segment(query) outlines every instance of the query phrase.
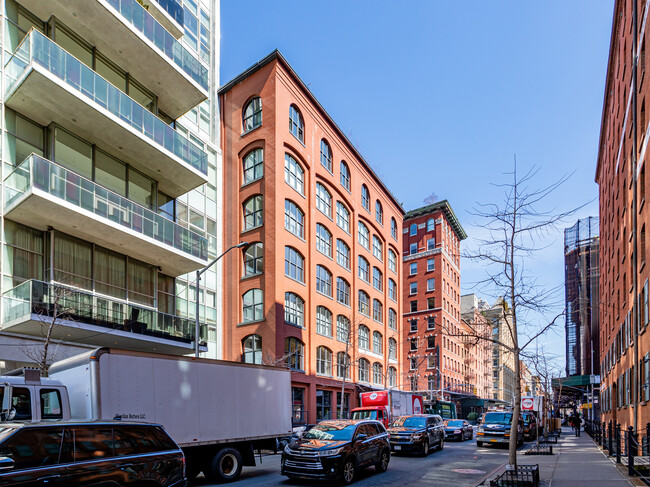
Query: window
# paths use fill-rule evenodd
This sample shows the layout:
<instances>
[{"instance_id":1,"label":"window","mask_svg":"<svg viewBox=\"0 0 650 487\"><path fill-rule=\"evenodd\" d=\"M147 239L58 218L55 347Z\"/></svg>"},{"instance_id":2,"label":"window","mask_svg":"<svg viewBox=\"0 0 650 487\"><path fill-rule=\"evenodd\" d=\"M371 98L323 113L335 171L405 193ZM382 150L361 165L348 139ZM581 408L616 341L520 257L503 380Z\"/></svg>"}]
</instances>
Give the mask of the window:
<instances>
[{"instance_id":1,"label":"window","mask_svg":"<svg viewBox=\"0 0 650 487\"><path fill-rule=\"evenodd\" d=\"M252 289L243 294L242 300L243 302L243 322L259 321L263 319L263 291L260 289Z\"/></svg>"},{"instance_id":2,"label":"window","mask_svg":"<svg viewBox=\"0 0 650 487\"><path fill-rule=\"evenodd\" d=\"M304 345L301 341L296 338L292 337L285 338L285 353L287 357L287 362L290 368L294 370L304 370L303 362L304 352Z\"/></svg>"},{"instance_id":3,"label":"window","mask_svg":"<svg viewBox=\"0 0 650 487\"><path fill-rule=\"evenodd\" d=\"M247 184L263 177L263 150L259 148L248 153L243 160L243 183Z\"/></svg>"},{"instance_id":4,"label":"window","mask_svg":"<svg viewBox=\"0 0 650 487\"><path fill-rule=\"evenodd\" d=\"M396 387L397 377L397 372L395 368L391 366L388 370L388 386L391 387Z\"/></svg>"},{"instance_id":5,"label":"window","mask_svg":"<svg viewBox=\"0 0 650 487\"><path fill-rule=\"evenodd\" d=\"M360 278L366 282L370 283L370 266L368 261L362 256L358 256L358 274Z\"/></svg>"},{"instance_id":6,"label":"window","mask_svg":"<svg viewBox=\"0 0 650 487\"><path fill-rule=\"evenodd\" d=\"M332 375L332 351L322 345L317 348L317 356L316 363L317 373L323 375Z\"/></svg>"},{"instance_id":7,"label":"window","mask_svg":"<svg viewBox=\"0 0 650 487\"><path fill-rule=\"evenodd\" d=\"M358 345L360 349L366 350L370 350L370 346L369 329L364 325L360 325L359 330Z\"/></svg>"},{"instance_id":8,"label":"window","mask_svg":"<svg viewBox=\"0 0 650 487\"><path fill-rule=\"evenodd\" d=\"M351 184L350 179L350 173L349 169L347 165L344 161L341 161L340 166L340 179L341 185L349 191L350 191Z\"/></svg>"},{"instance_id":9,"label":"window","mask_svg":"<svg viewBox=\"0 0 650 487\"><path fill-rule=\"evenodd\" d=\"M388 265L390 270L396 273L397 273L397 257L395 253L392 249L388 249Z\"/></svg>"},{"instance_id":10,"label":"window","mask_svg":"<svg viewBox=\"0 0 650 487\"><path fill-rule=\"evenodd\" d=\"M365 248L369 250L369 230L367 226L362 222L358 222L358 240L361 245Z\"/></svg>"},{"instance_id":11,"label":"window","mask_svg":"<svg viewBox=\"0 0 650 487\"><path fill-rule=\"evenodd\" d=\"M380 300L374 299L373 302L373 319L378 322L381 323L383 322L383 305Z\"/></svg>"},{"instance_id":12,"label":"window","mask_svg":"<svg viewBox=\"0 0 650 487\"><path fill-rule=\"evenodd\" d=\"M289 200L285 200L285 229L300 238L304 238L304 214L296 204Z\"/></svg>"},{"instance_id":13,"label":"window","mask_svg":"<svg viewBox=\"0 0 650 487\"><path fill-rule=\"evenodd\" d=\"M417 294L417 282L411 282L410 285L410 294L412 295Z\"/></svg>"},{"instance_id":14,"label":"window","mask_svg":"<svg viewBox=\"0 0 650 487\"><path fill-rule=\"evenodd\" d=\"M411 358L410 359L410 369L412 370L417 369L417 358L413 357ZM412 390L416 390L417 389L413 387L413 380L412 382ZM414 377L410 378L412 379L416 379L416 381L418 380Z\"/></svg>"},{"instance_id":15,"label":"window","mask_svg":"<svg viewBox=\"0 0 650 487\"><path fill-rule=\"evenodd\" d=\"M414 319L410 321L410 332L417 332L417 328L418 328L417 324L417 320L415 319Z\"/></svg>"},{"instance_id":16,"label":"window","mask_svg":"<svg viewBox=\"0 0 650 487\"><path fill-rule=\"evenodd\" d=\"M337 352L337 378L344 378L349 379L349 368L348 368L350 361L350 357L344 352Z\"/></svg>"},{"instance_id":17,"label":"window","mask_svg":"<svg viewBox=\"0 0 650 487\"><path fill-rule=\"evenodd\" d=\"M243 363L258 364L262 364L262 340L261 336L257 335L248 335L243 341L243 350L242 361Z\"/></svg>"},{"instance_id":18,"label":"window","mask_svg":"<svg viewBox=\"0 0 650 487\"><path fill-rule=\"evenodd\" d=\"M397 360L397 341L393 338L389 338L388 342L388 346L389 354L388 352L389 359Z\"/></svg>"},{"instance_id":19,"label":"window","mask_svg":"<svg viewBox=\"0 0 650 487\"><path fill-rule=\"evenodd\" d=\"M350 234L349 221L349 212L343 203L337 201L337 225L347 233Z\"/></svg>"},{"instance_id":20,"label":"window","mask_svg":"<svg viewBox=\"0 0 650 487\"><path fill-rule=\"evenodd\" d=\"M435 238L431 238L427 239L427 250L434 250L435 248Z\"/></svg>"},{"instance_id":21,"label":"window","mask_svg":"<svg viewBox=\"0 0 650 487\"><path fill-rule=\"evenodd\" d=\"M244 276L250 276L261 274L263 271L263 244L260 242L256 242L248 246L244 254Z\"/></svg>"},{"instance_id":22,"label":"window","mask_svg":"<svg viewBox=\"0 0 650 487\"><path fill-rule=\"evenodd\" d=\"M376 220L376 221L382 225L383 225L383 209L381 204L379 200L376 200L375 210L376 216L375 214Z\"/></svg>"},{"instance_id":23,"label":"window","mask_svg":"<svg viewBox=\"0 0 650 487\"><path fill-rule=\"evenodd\" d=\"M285 323L300 327L304 327L304 301L300 297L293 293L287 292L285 295Z\"/></svg>"},{"instance_id":24,"label":"window","mask_svg":"<svg viewBox=\"0 0 650 487\"><path fill-rule=\"evenodd\" d=\"M427 320L427 328L428 330L432 330L435 329L435 318L434 316L430 316Z\"/></svg>"},{"instance_id":25,"label":"window","mask_svg":"<svg viewBox=\"0 0 650 487\"><path fill-rule=\"evenodd\" d=\"M320 183L316 183L316 206L322 213L331 218L331 195L324 185Z\"/></svg>"},{"instance_id":26,"label":"window","mask_svg":"<svg viewBox=\"0 0 650 487\"><path fill-rule=\"evenodd\" d=\"M411 255L416 254L418 249L417 247L417 243L411 243L409 247L409 252Z\"/></svg>"},{"instance_id":27,"label":"window","mask_svg":"<svg viewBox=\"0 0 650 487\"><path fill-rule=\"evenodd\" d=\"M366 185L364 184L363 184L361 189L362 205L369 213L370 211L370 196L369 191Z\"/></svg>"},{"instance_id":28,"label":"window","mask_svg":"<svg viewBox=\"0 0 650 487\"><path fill-rule=\"evenodd\" d=\"M416 236L417 234L417 224L411 224L410 226L410 230L409 232L410 236Z\"/></svg>"},{"instance_id":29,"label":"window","mask_svg":"<svg viewBox=\"0 0 650 487\"><path fill-rule=\"evenodd\" d=\"M417 310L417 302L415 299L414 301L410 301L410 311L412 312L416 312Z\"/></svg>"},{"instance_id":30,"label":"window","mask_svg":"<svg viewBox=\"0 0 650 487\"><path fill-rule=\"evenodd\" d=\"M332 314L327 308L319 305L316 309L316 314L317 332L318 334L330 337L332 336Z\"/></svg>"},{"instance_id":31,"label":"window","mask_svg":"<svg viewBox=\"0 0 650 487\"><path fill-rule=\"evenodd\" d=\"M396 330L397 328L397 315L396 311L391 308L389 308L388 315L388 325L390 329Z\"/></svg>"},{"instance_id":32,"label":"window","mask_svg":"<svg viewBox=\"0 0 650 487\"><path fill-rule=\"evenodd\" d=\"M343 315L337 315L337 340L346 343L350 341L350 320Z\"/></svg>"},{"instance_id":33,"label":"window","mask_svg":"<svg viewBox=\"0 0 650 487\"><path fill-rule=\"evenodd\" d=\"M435 348L435 336L428 336L427 339L427 347L428 349L432 349Z\"/></svg>"},{"instance_id":34,"label":"window","mask_svg":"<svg viewBox=\"0 0 650 487\"><path fill-rule=\"evenodd\" d=\"M340 277L337 277L337 301L342 304L349 306L350 304L350 286L348 282L344 279Z\"/></svg>"},{"instance_id":35,"label":"window","mask_svg":"<svg viewBox=\"0 0 650 487\"><path fill-rule=\"evenodd\" d=\"M413 338L411 339L410 340L410 351L417 351L418 347L418 340L417 338Z\"/></svg>"},{"instance_id":36,"label":"window","mask_svg":"<svg viewBox=\"0 0 650 487\"><path fill-rule=\"evenodd\" d=\"M378 384L382 384L383 382L383 368L381 364L377 362L376 361L373 365L373 383Z\"/></svg>"},{"instance_id":37,"label":"window","mask_svg":"<svg viewBox=\"0 0 650 487\"><path fill-rule=\"evenodd\" d=\"M369 364L370 364L368 360L364 358L360 358L362 359L359 359L358 372L358 380L362 382L369 382Z\"/></svg>"},{"instance_id":38,"label":"window","mask_svg":"<svg viewBox=\"0 0 650 487\"><path fill-rule=\"evenodd\" d=\"M373 287L379 291L383 291L383 275L381 271L377 267L373 267Z\"/></svg>"},{"instance_id":39,"label":"window","mask_svg":"<svg viewBox=\"0 0 650 487\"><path fill-rule=\"evenodd\" d=\"M435 269L435 260L434 258L431 258L427 259L427 270L428 272L436 270Z\"/></svg>"},{"instance_id":40,"label":"window","mask_svg":"<svg viewBox=\"0 0 650 487\"><path fill-rule=\"evenodd\" d=\"M373 352L377 354L383 354L383 337L381 333L377 331L373 331Z\"/></svg>"},{"instance_id":41,"label":"window","mask_svg":"<svg viewBox=\"0 0 650 487\"><path fill-rule=\"evenodd\" d=\"M350 269L350 249L344 241L340 239L337 239L337 263L346 269Z\"/></svg>"},{"instance_id":42,"label":"window","mask_svg":"<svg viewBox=\"0 0 650 487\"><path fill-rule=\"evenodd\" d=\"M409 265L409 273L410 275L414 275L417 274L417 262L414 262Z\"/></svg>"},{"instance_id":43,"label":"window","mask_svg":"<svg viewBox=\"0 0 650 487\"><path fill-rule=\"evenodd\" d=\"M388 283L388 294L389 298L395 301L397 301L397 286L395 281L389 278Z\"/></svg>"},{"instance_id":44,"label":"window","mask_svg":"<svg viewBox=\"0 0 650 487\"><path fill-rule=\"evenodd\" d=\"M263 197L260 195L256 195L249 198L244 204L243 212L244 214L244 231L261 226L263 223Z\"/></svg>"},{"instance_id":45,"label":"window","mask_svg":"<svg viewBox=\"0 0 650 487\"><path fill-rule=\"evenodd\" d=\"M397 240L398 236L397 222L396 222L395 218L391 217L391 236L395 239Z\"/></svg>"},{"instance_id":46,"label":"window","mask_svg":"<svg viewBox=\"0 0 650 487\"><path fill-rule=\"evenodd\" d=\"M300 142L304 144L304 124L302 116L298 108L294 105L290 105L290 114L289 127L290 131Z\"/></svg>"},{"instance_id":47,"label":"window","mask_svg":"<svg viewBox=\"0 0 650 487\"><path fill-rule=\"evenodd\" d=\"M325 226L317 223L316 232L316 246L318 251L331 258L331 250L332 236Z\"/></svg>"},{"instance_id":48,"label":"window","mask_svg":"<svg viewBox=\"0 0 650 487\"><path fill-rule=\"evenodd\" d=\"M285 249L285 275L291 278L300 282L304 282L304 259L294 248L286 246Z\"/></svg>"},{"instance_id":49,"label":"window","mask_svg":"<svg viewBox=\"0 0 650 487\"><path fill-rule=\"evenodd\" d=\"M332 159L332 154L331 149L328 143L322 138L320 145L320 159L321 165L327 169L331 173L333 172Z\"/></svg>"},{"instance_id":50,"label":"window","mask_svg":"<svg viewBox=\"0 0 650 487\"><path fill-rule=\"evenodd\" d=\"M248 103L245 107L243 111L243 129L244 133L258 127L262 124L262 101L260 97L253 97Z\"/></svg>"},{"instance_id":51,"label":"window","mask_svg":"<svg viewBox=\"0 0 650 487\"><path fill-rule=\"evenodd\" d=\"M324 267L320 265L317 265L316 272L316 290L321 293L327 296L332 297L332 274Z\"/></svg>"},{"instance_id":52,"label":"window","mask_svg":"<svg viewBox=\"0 0 650 487\"><path fill-rule=\"evenodd\" d=\"M41 418L46 419L63 420L63 411L61 407L61 399L59 390L51 389L39 389L40 400Z\"/></svg>"},{"instance_id":53,"label":"window","mask_svg":"<svg viewBox=\"0 0 650 487\"><path fill-rule=\"evenodd\" d=\"M435 231L435 220L432 218L427 221L427 232L434 231Z\"/></svg>"},{"instance_id":54,"label":"window","mask_svg":"<svg viewBox=\"0 0 650 487\"><path fill-rule=\"evenodd\" d=\"M285 182L294 189L301 194L304 195L304 171L302 168L294 158L288 154L285 154Z\"/></svg>"},{"instance_id":55,"label":"window","mask_svg":"<svg viewBox=\"0 0 650 487\"><path fill-rule=\"evenodd\" d=\"M434 278L431 278L427 279L427 290L428 292L436 290L435 289L435 280Z\"/></svg>"},{"instance_id":56,"label":"window","mask_svg":"<svg viewBox=\"0 0 650 487\"><path fill-rule=\"evenodd\" d=\"M380 238L378 236L374 235L373 236L373 255L378 259L381 261L383 260L383 245Z\"/></svg>"},{"instance_id":57,"label":"window","mask_svg":"<svg viewBox=\"0 0 650 487\"><path fill-rule=\"evenodd\" d=\"M361 290L359 290L358 295L358 302L359 312L367 316L370 316L370 299L368 294Z\"/></svg>"}]
</instances>

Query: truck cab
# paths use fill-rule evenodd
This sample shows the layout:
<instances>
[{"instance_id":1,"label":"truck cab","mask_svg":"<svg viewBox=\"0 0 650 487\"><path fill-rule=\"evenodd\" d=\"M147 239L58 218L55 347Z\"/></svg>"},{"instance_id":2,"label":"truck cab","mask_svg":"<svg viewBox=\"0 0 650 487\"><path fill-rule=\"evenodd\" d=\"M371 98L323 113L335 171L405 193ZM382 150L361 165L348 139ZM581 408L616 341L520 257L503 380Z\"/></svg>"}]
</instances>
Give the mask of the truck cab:
<instances>
[{"instance_id":1,"label":"truck cab","mask_svg":"<svg viewBox=\"0 0 650 487\"><path fill-rule=\"evenodd\" d=\"M385 406L367 406L365 407L355 408L351 410L351 419L370 419L379 421L383 423L386 428L390 422L389 412Z\"/></svg>"},{"instance_id":2,"label":"truck cab","mask_svg":"<svg viewBox=\"0 0 650 487\"><path fill-rule=\"evenodd\" d=\"M23 369L22 375L0 376L0 422L7 421L19 421L36 422L52 420L70 420L70 407L66 387L59 381L40 377L40 371L33 369Z\"/></svg>"}]
</instances>

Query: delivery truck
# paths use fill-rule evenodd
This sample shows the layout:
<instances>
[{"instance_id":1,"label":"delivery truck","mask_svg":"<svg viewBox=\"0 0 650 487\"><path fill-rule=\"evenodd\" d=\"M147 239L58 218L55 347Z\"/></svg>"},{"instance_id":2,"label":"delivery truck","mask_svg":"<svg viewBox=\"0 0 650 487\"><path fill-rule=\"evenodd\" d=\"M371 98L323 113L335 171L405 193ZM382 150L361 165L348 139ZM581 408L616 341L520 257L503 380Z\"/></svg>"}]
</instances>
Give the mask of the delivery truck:
<instances>
[{"instance_id":1,"label":"delivery truck","mask_svg":"<svg viewBox=\"0 0 650 487\"><path fill-rule=\"evenodd\" d=\"M413 414L423 414L423 396L418 394L397 390L385 390L360 393L360 406L351 410L352 419L375 419L381 421L387 427L394 418L399 416Z\"/></svg>"},{"instance_id":2,"label":"delivery truck","mask_svg":"<svg viewBox=\"0 0 650 487\"><path fill-rule=\"evenodd\" d=\"M202 472L211 481L220 482L237 480L243 466L255 466L255 451L277 448L275 439L291 435L290 374L289 369L224 361L100 348L54 363L49 370L49 378L41 378L37 370L29 370L21 376L0 377L1 420L101 420L126 419L160 424L184 451L186 458L186 474L189 480Z\"/></svg>"}]
</instances>

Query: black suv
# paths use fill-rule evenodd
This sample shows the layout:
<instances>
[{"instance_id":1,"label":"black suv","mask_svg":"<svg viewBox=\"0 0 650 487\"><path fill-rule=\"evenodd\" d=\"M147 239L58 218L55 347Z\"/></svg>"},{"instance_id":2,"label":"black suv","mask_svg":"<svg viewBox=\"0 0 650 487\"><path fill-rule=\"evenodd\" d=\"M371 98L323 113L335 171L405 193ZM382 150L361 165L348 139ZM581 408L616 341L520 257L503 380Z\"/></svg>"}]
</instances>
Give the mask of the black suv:
<instances>
[{"instance_id":1,"label":"black suv","mask_svg":"<svg viewBox=\"0 0 650 487\"><path fill-rule=\"evenodd\" d=\"M409 451L410 452L418 452L424 456L428 455L431 447L435 447L441 450L444 448L445 430L442 418L438 415L419 414L417 415L407 415L397 417L390 425L388 430L390 437L390 442L391 450L395 452Z\"/></svg>"},{"instance_id":2,"label":"black suv","mask_svg":"<svg viewBox=\"0 0 650 487\"><path fill-rule=\"evenodd\" d=\"M295 440L285 447L281 461L281 473L290 478L331 479L340 479L346 484L353 482L357 470L374 465L378 472L383 472L387 469L390 458L390 447L387 433L382 423L371 420L325 420L314 426L303 434L301 438Z\"/></svg>"},{"instance_id":3,"label":"black suv","mask_svg":"<svg viewBox=\"0 0 650 487\"><path fill-rule=\"evenodd\" d=\"M115 486L146 485L154 487L183 487L187 485L184 456L181 450L159 425L127 422L52 422L48 423L0 423L0 486L26 487L36 485L61 486L82 486L111 485Z\"/></svg>"}]
</instances>

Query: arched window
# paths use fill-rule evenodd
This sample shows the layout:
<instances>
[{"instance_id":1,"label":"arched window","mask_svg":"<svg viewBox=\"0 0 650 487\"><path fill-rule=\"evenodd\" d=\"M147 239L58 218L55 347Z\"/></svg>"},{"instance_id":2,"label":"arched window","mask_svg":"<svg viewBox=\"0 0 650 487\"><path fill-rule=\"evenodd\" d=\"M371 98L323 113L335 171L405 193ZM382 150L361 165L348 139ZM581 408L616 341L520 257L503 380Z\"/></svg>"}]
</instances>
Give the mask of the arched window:
<instances>
[{"instance_id":1,"label":"arched window","mask_svg":"<svg viewBox=\"0 0 650 487\"><path fill-rule=\"evenodd\" d=\"M374 235L373 236L373 254L376 258L380 260L380 261L383 260L383 245L381 240L378 236Z\"/></svg>"},{"instance_id":2,"label":"arched window","mask_svg":"<svg viewBox=\"0 0 650 487\"><path fill-rule=\"evenodd\" d=\"M248 246L244 254L244 276L250 276L263 273L263 245L260 241L256 243L253 243Z\"/></svg>"},{"instance_id":3,"label":"arched window","mask_svg":"<svg viewBox=\"0 0 650 487\"><path fill-rule=\"evenodd\" d=\"M342 304L349 306L350 304L350 285L346 280L341 277L337 277L337 301Z\"/></svg>"},{"instance_id":4,"label":"arched window","mask_svg":"<svg viewBox=\"0 0 650 487\"><path fill-rule=\"evenodd\" d=\"M374 299L373 302L373 319L379 323L383 323L383 305L380 300Z\"/></svg>"},{"instance_id":5,"label":"arched window","mask_svg":"<svg viewBox=\"0 0 650 487\"><path fill-rule=\"evenodd\" d=\"M258 321L263 319L263 291L260 289L252 289L243 294L242 300L243 306L243 322Z\"/></svg>"},{"instance_id":6,"label":"arched window","mask_svg":"<svg viewBox=\"0 0 650 487\"><path fill-rule=\"evenodd\" d=\"M347 233L349 234L350 232L349 218L350 216L349 210L346 208L344 204L337 200L337 225Z\"/></svg>"},{"instance_id":7,"label":"arched window","mask_svg":"<svg viewBox=\"0 0 650 487\"><path fill-rule=\"evenodd\" d=\"M255 364L262 364L262 338L258 335L255 334L247 336L242 342L243 350L242 358L242 362L246 363Z\"/></svg>"},{"instance_id":8,"label":"arched window","mask_svg":"<svg viewBox=\"0 0 650 487\"><path fill-rule=\"evenodd\" d=\"M358 380L362 382L369 382L370 378L369 373L370 364L368 360L364 358L360 358L358 368Z\"/></svg>"},{"instance_id":9,"label":"arched window","mask_svg":"<svg viewBox=\"0 0 650 487\"><path fill-rule=\"evenodd\" d=\"M317 264L316 273L316 290L321 293L327 296L332 297L332 274L323 266Z\"/></svg>"},{"instance_id":10,"label":"arched window","mask_svg":"<svg viewBox=\"0 0 650 487\"><path fill-rule=\"evenodd\" d=\"M304 238L304 214L302 211L293 201L285 200L285 229L300 238Z\"/></svg>"},{"instance_id":11,"label":"arched window","mask_svg":"<svg viewBox=\"0 0 650 487\"><path fill-rule=\"evenodd\" d=\"M388 370L388 386L391 387L396 387L397 383L396 385L397 372L396 368L391 366Z\"/></svg>"},{"instance_id":12,"label":"arched window","mask_svg":"<svg viewBox=\"0 0 650 487\"><path fill-rule=\"evenodd\" d=\"M346 316L342 315L337 315L337 340L345 343L350 342L350 320Z\"/></svg>"},{"instance_id":13,"label":"arched window","mask_svg":"<svg viewBox=\"0 0 650 487\"><path fill-rule=\"evenodd\" d=\"M362 202L362 206L368 211L370 211L370 196L369 191L366 185L364 184L363 183L361 190Z\"/></svg>"},{"instance_id":14,"label":"arched window","mask_svg":"<svg viewBox=\"0 0 650 487\"><path fill-rule=\"evenodd\" d=\"M263 149L259 148L253 150L246 155L243 160L243 183L246 184L259 179L263 178Z\"/></svg>"},{"instance_id":15,"label":"arched window","mask_svg":"<svg viewBox=\"0 0 650 487\"><path fill-rule=\"evenodd\" d=\"M370 233L368 228L363 222L359 221L358 224L358 240L361 245L365 248L369 250L370 249L369 244Z\"/></svg>"},{"instance_id":16,"label":"arched window","mask_svg":"<svg viewBox=\"0 0 650 487\"><path fill-rule=\"evenodd\" d=\"M244 230L247 230L261 226L263 223L263 199L262 195L254 195L245 201L243 206L244 226Z\"/></svg>"},{"instance_id":17,"label":"arched window","mask_svg":"<svg viewBox=\"0 0 650 487\"><path fill-rule=\"evenodd\" d=\"M397 328L397 315L396 311L391 308L389 308L388 317L388 325L390 329L396 330Z\"/></svg>"},{"instance_id":18,"label":"arched window","mask_svg":"<svg viewBox=\"0 0 650 487\"><path fill-rule=\"evenodd\" d=\"M364 325L360 325L358 332L359 336L358 337L358 345L360 349L366 350L370 350L370 335L369 328Z\"/></svg>"},{"instance_id":19,"label":"arched window","mask_svg":"<svg viewBox=\"0 0 650 487\"><path fill-rule=\"evenodd\" d=\"M285 182L301 194L304 195L304 171L298 162L289 154L285 154Z\"/></svg>"},{"instance_id":20,"label":"arched window","mask_svg":"<svg viewBox=\"0 0 650 487\"><path fill-rule=\"evenodd\" d=\"M317 330L316 330L318 334L330 337L332 336L332 313L326 307L322 306L317 306L316 311L316 318Z\"/></svg>"},{"instance_id":21,"label":"arched window","mask_svg":"<svg viewBox=\"0 0 650 487\"><path fill-rule=\"evenodd\" d=\"M359 277L366 282L370 283L370 266L368 260L362 256L358 256L358 273Z\"/></svg>"},{"instance_id":22,"label":"arched window","mask_svg":"<svg viewBox=\"0 0 650 487\"><path fill-rule=\"evenodd\" d=\"M377 331L373 331L373 346L372 348L374 353L379 354L383 354L383 337L381 333Z\"/></svg>"},{"instance_id":23,"label":"arched window","mask_svg":"<svg viewBox=\"0 0 650 487\"><path fill-rule=\"evenodd\" d=\"M435 231L435 220L432 218L427 221L427 231Z\"/></svg>"},{"instance_id":24,"label":"arched window","mask_svg":"<svg viewBox=\"0 0 650 487\"><path fill-rule=\"evenodd\" d=\"M304 301L298 295L288 292L285 295L285 323L287 323L295 326L304 327Z\"/></svg>"},{"instance_id":25,"label":"arched window","mask_svg":"<svg viewBox=\"0 0 650 487\"><path fill-rule=\"evenodd\" d=\"M285 354L287 358L287 363L290 369L295 370L304 370L304 365L303 361L304 357L304 345L301 341L294 337L289 337L285 339Z\"/></svg>"},{"instance_id":26,"label":"arched window","mask_svg":"<svg viewBox=\"0 0 650 487\"><path fill-rule=\"evenodd\" d=\"M349 372L350 356L344 352L337 352L337 377L342 379L343 378L349 379L350 377Z\"/></svg>"},{"instance_id":27,"label":"arched window","mask_svg":"<svg viewBox=\"0 0 650 487\"><path fill-rule=\"evenodd\" d=\"M381 204L379 200L376 200L375 210L376 214L376 221L379 223L383 225L383 209Z\"/></svg>"},{"instance_id":28,"label":"arched window","mask_svg":"<svg viewBox=\"0 0 650 487\"><path fill-rule=\"evenodd\" d=\"M322 183L316 183L316 205L319 210L324 214L330 218L332 215L331 210L332 210L331 206L332 196Z\"/></svg>"},{"instance_id":29,"label":"arched window","mask_svg":"<svg viewBox=\"0 0 650 487\"><path fill-rule=\"evenodd\" d=\"M397 257L395 252L391 249L389 249L388 254L388 261L389 269L394 272L397 273Z\"/></svg>"},{"instance_id":30,"label":"arched window","mask_svg":"<svg viewBox=\"0 0 650 487\"><path fill-rule=\"evenodd\" d=\"M351 183L350 171L348 165L343 161L341 161L340 166L340 179L341 185L349 191L350 191Z\"/></svg>"},{"instance_id":31,"label":"arched window","mask_svg":"<svg viewBox=\"0 0 650 487\"><path fill-rule=\"evenodd\" d=\"M370 316L370 299L368 294L361 290L359 290L358 297L358 304L359 312L366 316Z\"/></svg>"},{"instance_id":32,"label":"arched window","mask_svg":"<svg viewBox=\"0 0 650 487\"><path fill-rule=\"evenodd\" d=\"M397 358L397 341L393 338L389 338L388 342L389 352L389 359L393 359L396 360Z\"/></svg>"},{"instance_id":33,"label":"arched window","mask_svg":"<svg viewBox=\"0 0 650 487\"><path fill-rule=\"evenodd\" d=\"M382 365L378 362L373 363L373 383L378 384L382 384L383 382L383 369Z\"/></svg>"},{"instance_id":34,"label":"arched window","mask_svg":"<svg viewBox=\"0 0 650 487\"><path fill-rule=\"evenodd\" d=\"M395 301L397 301L397 287L396 282L392 279L389 278L388 293L389 298Z\"/></svg>"},{"instance_id":35,"label":"arched window","mask_svg":"<svg viewBox=\"0 0 650 487\"><path fill-rule=\"evenodd\" d=\"M253 97L248 103L245 107L243 111L243 131L247 132L261 125L262 123L262 101L260 97Z\"/></svg>"},{"instance_id":36,"label":"arched window","mask_svg":"<svg viewBox=\"0 0 650 487\"><path fill-rule=\"evenodd\" d=\"M342 239L337 239L337 263L346 269L350 270L350 249L346 243Z\"/></svg>"},{"instance_id":37,"label":"arched window","mask_svg":"<svg viewBox=\"0 0 650 487\"><path fill-rule=\"evenodd\" d=\"M286 246L285 249L285 275L295 280L300 282L304 282L304 259L301 254L292 247Z\"/></svg>"},{"instance_id":38,"label":"arched window","mask_svg":"<svg viewBox=\"0 0 650 487\"><path fill-rule=\"evenodd\" d=\"M383 274L379 268L375 267L373 267L373 287L379 291L383 291Z\"/></svg>"},{"instance_id":39,"label":"arched window","mask_svg":"<svg viewBox=\"0 0 650 487\"><path fill-rule=\"evenodd\" d=\"M394 217L391 217L391 236L395 239L397 240L398 236L397 222L396 221Z\"/></svg>"},{"instance_id":40,"label":"arched window","mask_svg":"<svg viewBox=\"0 0 650 487\"><path fill-rule=\"evenodd\" d=\"M320 161L323 166L331 173L333 171L332 160L332 152L330 147L328 143L322 138L320 146Z\"/></svg>"},{"instance_id":41,"label":"arched window","mask_svg":"<svg viewBox=\"0 0 650 487\"><path fill-rule=\"evenodd\" d=\"M325 226L321 224L317 224L316 229L316 246L318 251L329 257L333 256L332 255L332 236Z\"/></svg>"},{"instance_id":42,"label":"arched window","mask_svg":"<svg viewBox=\"0 0 650 487\"><path fill-rule=\"evenodd\" d=\"M290 105L290 116L289 125L290 131L300 142L304 144L304 124L302 116L299 110L295 105Z\"/></svg>"},{"instance_id":43,"label":"arched window","mask_svg":"<svg viewBox=\"0 0 650 487\"><path fill-rule=\"evenodd\" d=\"M317 349L317 354L316 364L317 374L330 376L332 373L332 351L326 347L320 345Z\"/></svg>"},{"instance_id":44,"label":"arched window","mask_svg":"<svg viewBox=\"0 0 650 487\"><path fill-rule=\"evenodd\" d=\"M417 234L417 224L411 224L410 227L410 236L416 236Z\"/></svg>"}]
</instances>

